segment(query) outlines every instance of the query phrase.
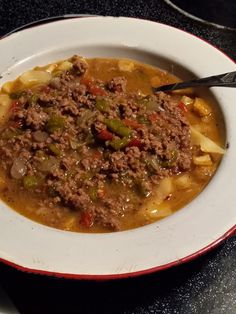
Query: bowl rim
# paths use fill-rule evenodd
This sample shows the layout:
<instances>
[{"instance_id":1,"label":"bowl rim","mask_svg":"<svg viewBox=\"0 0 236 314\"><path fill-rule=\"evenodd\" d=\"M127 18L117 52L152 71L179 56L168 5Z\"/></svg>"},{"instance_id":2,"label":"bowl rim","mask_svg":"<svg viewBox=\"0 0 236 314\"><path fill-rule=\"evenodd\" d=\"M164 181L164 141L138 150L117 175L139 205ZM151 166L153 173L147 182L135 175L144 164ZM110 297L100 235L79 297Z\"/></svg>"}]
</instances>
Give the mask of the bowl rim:
<instances>
[{"instance_id":1,"label":"bowl rim","mask_svg":"<svg viewBox=\"0 0 236 314\"><path fill-rule=\"evenodd\" d=\"M187 256L169 263L162 265L143 270L134 272L118 274L96 275L76 274L48 271L31 268L25 267L2 258L0 258L0 262L15 269L26 273L51 277L54 277L62 279L85 280L88 281L103 281L123 279L133 278L151 274L170 269L170 268L179 266L185 264L194 260L208 253L219 246L228 239L236 234L236 225L230 229L219 238L205 247Z\"/></svg>"},{"instance_id":2,"label":"bowl rim","mask_svg":"<svg viewBox=\"0 0 236 314\"><path fill-rule=\"evenodd\" d=\"M32 268L25 267L19 264L13 262L7 259L0 257L0 261L19 270L26 272L37 274L59 277L60 278L76 279L97 280L120 279L124 278L135 277L156 272L191 261L201 255L205 254L219 245L228 238L232 236L236 233L236 225L235 225L217 239L211 243L199 250L189 255L184 257L165 264L150 268L138 271L116 274L100 274L102 275L77 274L49 271ZM186 31L163 23L155 22L147 20L142 20L145 21L150 22L161 25L166 26L169 28L185 33L193 37L206 43L210 46L217 50L235 64L235 61L224 52L210 43L208 41ZM79 17L74 17L70 20L81 19L93 19L98 17L96 16L77 16ZM62 22L60 21L50 21L46 21L47 24L54 24ZM133 20L141 20L136 18L118 17ZM32 26L32 28L37 28L43 25L38 25L36 26ZM3 38L12 37L15 33ZM23 30L16 33L21 33L26 30Z\"/></svg>"}]
</instances>

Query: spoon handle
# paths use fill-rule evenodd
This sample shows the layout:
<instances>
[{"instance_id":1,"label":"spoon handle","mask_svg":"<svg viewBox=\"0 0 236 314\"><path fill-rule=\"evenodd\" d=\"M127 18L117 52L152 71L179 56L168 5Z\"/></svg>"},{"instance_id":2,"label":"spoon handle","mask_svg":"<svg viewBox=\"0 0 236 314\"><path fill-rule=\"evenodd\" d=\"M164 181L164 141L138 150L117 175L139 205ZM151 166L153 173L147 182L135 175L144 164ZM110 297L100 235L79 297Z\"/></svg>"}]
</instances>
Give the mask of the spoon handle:
<instances>
[{"instance_id":1,"label":"spoon handle","mask_svg":"<svg viewBox=\"0 0 236 314\"><path fill-rule=\"evenodd\" d=\"M224 74L216 75L200 79L177 83L168 85L164 85L156 88L153 88L153 92L166 91L170 91L192 87L199 87L203 86L208 87L217 86L232 87L236 87L236 71L232 72L229 72Z\"/></svg>"}]
</instances>

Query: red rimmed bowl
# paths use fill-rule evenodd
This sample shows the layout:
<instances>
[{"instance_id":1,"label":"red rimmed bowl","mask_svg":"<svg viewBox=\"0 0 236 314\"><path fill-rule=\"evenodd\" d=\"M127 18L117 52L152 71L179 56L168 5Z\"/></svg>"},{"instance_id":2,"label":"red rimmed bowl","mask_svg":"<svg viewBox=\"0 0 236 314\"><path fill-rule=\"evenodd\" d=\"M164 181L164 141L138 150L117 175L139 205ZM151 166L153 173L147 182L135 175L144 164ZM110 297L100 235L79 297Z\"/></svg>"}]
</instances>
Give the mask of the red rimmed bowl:
<instances>
[{"instance_id":1,"label":"red rimmed bowl","mask_svg":"<svg viewBox=\"0 0 236 314\"><path fill-rule=\"evenodd\" d=\"M134 276L164 269L189 260L203 253L213 247L235 231L236 215L234 196L236 183L235 155L236 151L236 131L234 127L236 122L235 89L225 88L212 88L211 92L219 105L225 122L226 137L229 147L214 177L204 191L188 205L167 218L144 227L122 232L99 234L76 233L58 230L38 224L18 214L4 203L0 201L0 260L23 270L44 274L73 278L104 279ZM42 65L77 54L89 57L124 57L134 59L160 67L169 71L173 70L176 75L186 79L193 77L203 77L235 70L235 64L221 52L203 41L189 34L165 25L137 19L106 17L90 17L60 21L18 32L0 41L0 70L1 76L0 85L9 80L14 79L23 72L37 65Z\"/></svg>"}]
</instances>

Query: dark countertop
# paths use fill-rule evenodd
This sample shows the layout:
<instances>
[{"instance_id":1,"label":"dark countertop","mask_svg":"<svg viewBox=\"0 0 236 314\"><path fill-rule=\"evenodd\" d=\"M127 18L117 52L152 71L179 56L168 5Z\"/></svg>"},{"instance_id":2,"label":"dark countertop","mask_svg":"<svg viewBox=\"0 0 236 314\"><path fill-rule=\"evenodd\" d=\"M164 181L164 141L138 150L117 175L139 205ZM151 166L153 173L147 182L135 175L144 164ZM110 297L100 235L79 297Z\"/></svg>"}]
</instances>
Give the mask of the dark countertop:
<instances>
[{"instance_id":1,"label":"dark countertop","mask_svg":"<svg viewBox=\"0 0 236 314\"><path fill-rule=\"evenodd\" d=\"M138 278L117 281L103 282L76 281L44 277L20 272L0 263L0 283L5 289L21 313L51 313L105 313L144 314L150 313L173 314L190 314L194 313L201 314L209 313L214 314L236 314L236 235L226 241L216 249L192 262L158 273ZM65 14L89 14L137 17L157 21L178 27L194 34L212 43L236 60L236 31L223 30L191 20L167 5L163 0L107 0L103 1L75 0L38 0L34 1L18 0L12 1L0 0L0 37L15 28L30 22L47 17Z\"/></svg>"}]
</instances>

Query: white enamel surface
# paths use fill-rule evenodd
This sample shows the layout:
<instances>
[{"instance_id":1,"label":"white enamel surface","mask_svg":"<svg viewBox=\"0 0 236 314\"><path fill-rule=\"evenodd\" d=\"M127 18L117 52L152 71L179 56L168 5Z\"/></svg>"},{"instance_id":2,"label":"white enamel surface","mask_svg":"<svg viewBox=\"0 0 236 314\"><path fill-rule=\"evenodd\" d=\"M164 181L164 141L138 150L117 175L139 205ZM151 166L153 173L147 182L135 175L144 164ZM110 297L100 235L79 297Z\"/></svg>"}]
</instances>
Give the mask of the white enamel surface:
<instances>
[{"instance_id":1,"label":"white enamel surface","mask_svg":"<svg viewBox=\"0 0 236 314\"><path fill-rule=\"evenodd\" d=\"M234 128L236 124L236 90L228 88L213 88L213 93L222 108L226 122L227 138L230 146L214 178L203 192L187 206L171 216L153 224L129 231L105 234L84 234L61 231L38 224L18 214L0 202L0 258L13 262L21 266L33 269L67 274L96 275L112 275L136 272L166 264L180 259L200 250L216 240L236 224L235 196L236 176L235 160L236 152L236 132ZM183 71L183 77L191 77L191 73L199 77L207 76L236 70L235 64L219 51L193 36L171 27L147 21L127 18L94 17L61 21L34 28L14 34L0 41L0 73L4 76L0 81L0 85L4 82L15 78L24 71L38 65L43 65L56 60L68 57L75 53L88 57L96 56L101 57L128 57L171 69L172 62L175 73L181 70L177 64L182 64L189 71Z\"/></svg>"}]
</instances>

